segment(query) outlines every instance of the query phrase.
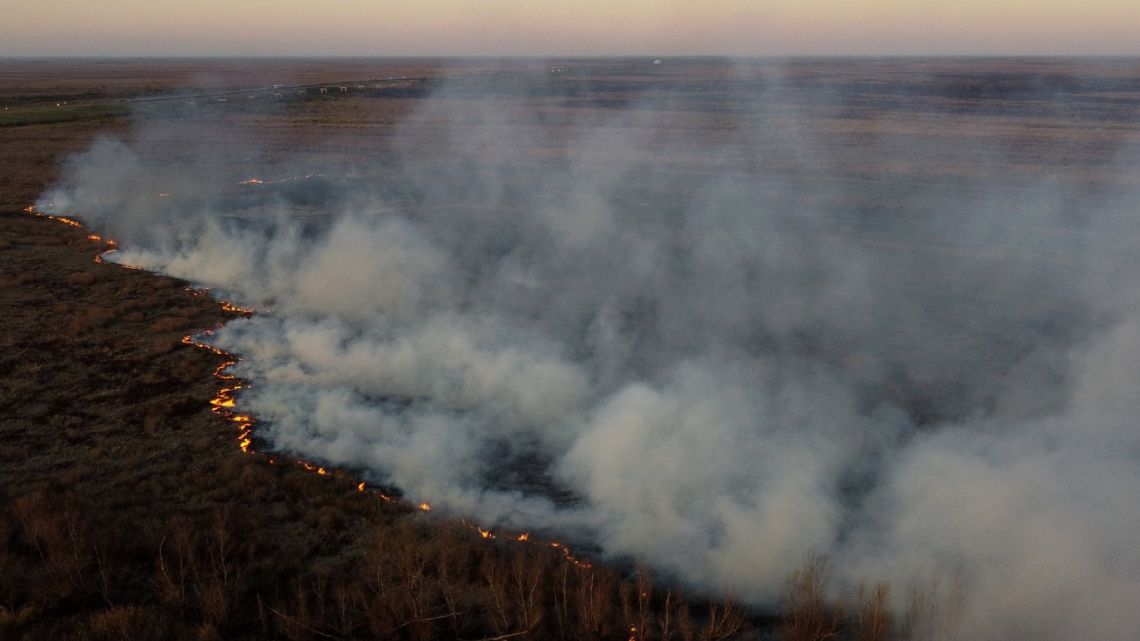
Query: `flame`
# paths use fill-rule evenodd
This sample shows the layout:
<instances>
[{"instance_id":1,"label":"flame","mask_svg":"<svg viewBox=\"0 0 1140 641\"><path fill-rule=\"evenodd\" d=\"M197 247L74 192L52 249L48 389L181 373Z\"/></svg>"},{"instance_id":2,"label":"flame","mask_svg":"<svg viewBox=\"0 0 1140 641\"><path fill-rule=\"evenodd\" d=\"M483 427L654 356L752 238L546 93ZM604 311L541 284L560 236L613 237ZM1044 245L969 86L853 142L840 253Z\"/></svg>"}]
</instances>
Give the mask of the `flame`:
<instances>
[{"instance_id":1,"label":"flame","mask_svg":"<svg viewBox=\"0 0 1140 641\"><path fill-rule=\"evenodd\" d=\"M265 182L261 179L256 177L252 177L242 181L238 184L246 185L251 184L262 184Z\"/></svg>"},{"instance_id":2,"label":"flame","mask_svg":"<svg viewBox=\"0 0 1140 641\"><path fill-rule=\"evenodd\" d=\"M583 561L572 555L572 554L567 546L557 541L553 541L548 543L549 546L558 550L562 555L564 560L582 569L588 569L592 567L590 563Z\"/></svg>"},{"instance_id":3,"label":"flame","mask_svg":"<svg viewBox=\"0 0 1140 641\"><path fill-rule=\"evenodd\" d=\"M316 473L316 474L324 476L330 474L326 468L318 466L310 462L306 461L298 461L298 463L301 467L307 471Z\"/></svg>"},{"instance_id":4,"label":"flame","mask_svg":"<svg viewBox=\"0 0 1140 641\"><path fill-rule=\"evenodd\" d=\"M42 217L62 223L71 226L79 228L83 227L83 224L79 221L73 218L43 213L36 209L34 204L23 209L24 212L38 217Z\"/></svg>"},{"instance_id":5,"label":"flame","mask_svg":"<svg viewBox=\"0 0 1140 641\"><path fill-rule=\"evenodd\" d=\"M231 384L237 379L234 375L226 373L226 369L236 364L238 360L235 356L201 340L213 335L214 330L207 330L182 337L181 342L227 358L214 370L214 377L227 382L227 386L220 389L210 402L213 411L238 425L238 446L243 453L252 453L252 439L255 422L250 414L231 411L237 404L233 394L250 385L246 382ZM520 543L528 543L531 535L527 532L515 534L497 534L491 530L463 520L465 526L476 531L483 540L502 538ZM583 569L592 568L591 564L574 556L567 546L557 541L550 541L545 544L559 551L565 561ZM327 469L307 461L297 461L298 465L305 470L323 476L331 474ZM223 301L223 310L252 314L254 310L240 307ZM393 503L396 499L379 491L373 491L375 495L384 502ZM186 288L193 296L204 295L209 290L202 288ZM429 512L432 508L429 502L423 501L416 506L419 511ZM268 464L275 465L279 462L273 455L262 455ZM366 482L361 481L355 485L357 491L363 493L367 488ZM636 628L630 627L630 640L636 641Z\"/></svg>"},{"instance_id":6,"label":"flame","mask_svg":"<svg viewBox=\"0 0 1140 641\"><path fill-rule=\"evenodd\" d=\"M251 315L256 311L252 308L242 307L228 301L221 301L223 310L229 312L245 315Z\"/></svg>"}]
</instances>

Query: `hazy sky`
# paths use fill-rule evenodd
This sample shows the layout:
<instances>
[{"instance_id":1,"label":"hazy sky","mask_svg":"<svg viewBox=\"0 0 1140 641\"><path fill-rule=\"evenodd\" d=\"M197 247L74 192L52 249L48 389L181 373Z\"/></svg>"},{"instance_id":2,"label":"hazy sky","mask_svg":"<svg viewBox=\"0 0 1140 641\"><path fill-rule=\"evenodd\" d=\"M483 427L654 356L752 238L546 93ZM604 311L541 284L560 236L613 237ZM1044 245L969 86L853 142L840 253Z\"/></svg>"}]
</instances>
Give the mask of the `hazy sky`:
<instances>
[{"instance_id":1,"label":"hazy sky","mask_svg":"<svg viewBox=\"0 0 1140 641\"><path fill-rule=\"evenodd\" d=\"M101 0L0 0L0 55L480 55L728 54L733 55L847 54L1140 54L1140 0L705 0L322 0Z\"/></svg>"}]
</instances>

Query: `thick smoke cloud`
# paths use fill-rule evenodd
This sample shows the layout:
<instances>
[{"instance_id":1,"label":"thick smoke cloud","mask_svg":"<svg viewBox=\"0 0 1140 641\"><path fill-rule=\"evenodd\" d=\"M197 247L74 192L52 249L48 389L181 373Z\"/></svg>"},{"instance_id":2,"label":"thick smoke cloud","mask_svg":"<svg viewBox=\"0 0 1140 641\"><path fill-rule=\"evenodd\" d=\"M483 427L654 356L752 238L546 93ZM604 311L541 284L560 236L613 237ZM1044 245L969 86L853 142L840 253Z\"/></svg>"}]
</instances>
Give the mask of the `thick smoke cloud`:
<instances>
[{"instance_id":1,"label":"thick smoke cloud","mask_svg":"<svg viewBox=\"0 0 1140 641\"><path fill-rule=\"evenodd\" d=\"M914 149L887 135L859 151L882 167L918 160L976 163L977 182L860 180L789 104L820 96L789 95L778 77L750 78L752 94L724 96L726 110L701 117L698 97L667 93L645 96L619 109L544 107L462 85L437 91L402 122L376 163L361 168L302 153L272 168L281 176L323 171L286 189L235 185L254 171L226 171L210 143L168 159L150 151L168 123L142 123L129 142L102 140L72 160L41 206L80 217L122 241L118 260L197 281L267 311L218 331L216 344L245 357L235 372L255 383L239 404L260 417L267 446L359 469L420 499L493 525L543 529L594 543L604 556L635 557L684 582L769 604L809 550L829 554L841 581L888 579L904 595L912 584L937 585L950 616L931 624L945 638L1121 639L1140 627L1140 554L1134 540L1140 528L1140 310L1134 192L1076 193L1058 183L1028 177L1010 186L983 184L989 171L1012 177L1001 144L967 136ZM724 127L689 128L690 118L723 118ZM317 193L320 216L297 204ZM538 81L526 89L543 100L550 86Z\"/></svg>"}]
</instances>

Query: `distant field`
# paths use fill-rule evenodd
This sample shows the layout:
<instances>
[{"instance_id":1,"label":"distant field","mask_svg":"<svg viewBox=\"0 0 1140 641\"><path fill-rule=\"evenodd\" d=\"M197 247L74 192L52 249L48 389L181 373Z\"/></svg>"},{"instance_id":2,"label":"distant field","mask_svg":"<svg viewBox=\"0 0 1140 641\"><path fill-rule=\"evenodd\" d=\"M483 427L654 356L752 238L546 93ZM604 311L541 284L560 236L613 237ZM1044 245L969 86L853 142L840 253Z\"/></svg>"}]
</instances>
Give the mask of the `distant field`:
<instances>
[{"instance_id":1,"label":"distant field","mask_svg":"<svg viewBox=\"0 0 1140 641\"><path fill-rule=\"evenodd\" d=\"M6 108L0 112L0 127L8 127L41 124L49 124L89 120L105 120L125 116L130 113L129 107L120 103L113 104L63 105L49 107L26 107Z\"/></svg>"}]
</instances>

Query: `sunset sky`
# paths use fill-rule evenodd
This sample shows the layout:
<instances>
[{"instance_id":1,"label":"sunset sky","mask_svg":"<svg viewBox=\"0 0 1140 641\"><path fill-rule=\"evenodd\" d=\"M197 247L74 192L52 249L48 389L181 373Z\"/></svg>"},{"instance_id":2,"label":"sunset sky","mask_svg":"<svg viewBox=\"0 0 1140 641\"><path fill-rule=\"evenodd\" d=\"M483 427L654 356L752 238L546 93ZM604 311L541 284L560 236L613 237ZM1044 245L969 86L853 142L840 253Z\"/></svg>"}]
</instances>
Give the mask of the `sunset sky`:
<instances>
[{"instance_id":1,"label":"sunset sky","mask_svg":"<svg viewBox=\"0 0 1140 641\"><path fill-rule=\"evenodd\" d=\"M145 0L0 0L0 56L155 55L674 55L925 54L1140 54L1140 0L958 0L709 0L404 0L203 0L176 2Z\"/></svg>"}]
</instances>

